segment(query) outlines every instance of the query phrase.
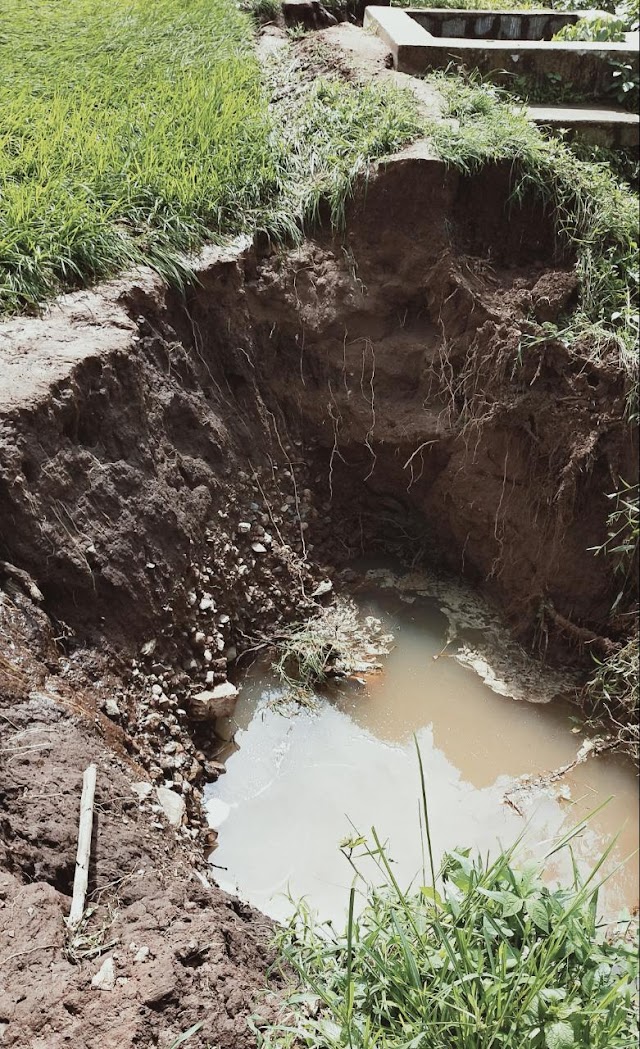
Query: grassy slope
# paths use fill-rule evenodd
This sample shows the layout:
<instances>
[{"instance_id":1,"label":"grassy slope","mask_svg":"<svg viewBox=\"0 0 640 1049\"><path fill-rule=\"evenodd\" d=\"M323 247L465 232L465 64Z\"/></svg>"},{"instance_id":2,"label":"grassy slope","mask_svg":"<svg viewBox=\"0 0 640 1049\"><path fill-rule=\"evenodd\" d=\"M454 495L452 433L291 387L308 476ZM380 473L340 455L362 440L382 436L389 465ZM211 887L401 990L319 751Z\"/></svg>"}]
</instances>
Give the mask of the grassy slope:
<instances>
[{"instance_id":1,"label":"grassy slope","mask_svg":"<svg viewBox=\"0 0 640 1049\"><path fill-rule=\"evenodd\" d=\"M396 145L417 129L413 112L391 92L385 100L376 88L311 87L287 109L286 97L280 104L281 131L269 115L267 94L253 50L251 24L231 0L76 0L71 4L49 0L0 0L0 313L25 308L65 288L106 276L144 260L174 281L184 274L183 254L209 238L263 225L290 235L300 224L300 210L315 210L319 194L327 190L338 207L349 177L371 158Z\"/></svg>"},{"instance_id":2,"label":"grassy slope","mask_svg":"<svg viewBox=\"0 0 640 1049\"><path fill-rule=\"evenodd\" d=\"M101 277L145 257L169 274L177 263L177 249L188 249L202 241L207 228L237 229L246 213L256 206L274 173L268 143L267 109L245 24L232 5L215 0L109 0L74 0L73 4L27 0L1 0L0 71L0 184L3 188L0 215L0 305L6 310L39 299L74 281Z\"/></svg>"}]
</instances>

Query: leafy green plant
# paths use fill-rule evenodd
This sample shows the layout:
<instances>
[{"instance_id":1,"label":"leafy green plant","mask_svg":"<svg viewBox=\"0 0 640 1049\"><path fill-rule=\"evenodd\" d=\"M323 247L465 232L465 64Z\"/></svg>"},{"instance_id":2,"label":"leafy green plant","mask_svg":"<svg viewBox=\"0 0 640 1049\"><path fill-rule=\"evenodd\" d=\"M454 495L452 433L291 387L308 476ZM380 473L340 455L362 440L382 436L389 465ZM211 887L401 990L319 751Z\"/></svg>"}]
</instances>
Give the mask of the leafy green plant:
<instances>
[{"instance_id":1,"label":"leafy green plant","mask_svg":"<svg viewBox=\"0 0 640 1049\"><path fill-rule=\"evenodd\" d=\"M424 825L432 878L416 889L405 892L396 879L388 849L373 829L371 845L361 835L341 846L355 873L346 930L338 933L331 923L319 923L303 902L287 927L279 932L276 943L280 957L299 977L281 1022L262 1029L260 1044L266 1049L300 1046L309 1049L485 1049L583 1049L629 1049L638 1035L637 998L637 928L627 921L615 936L598 924L598 894L602 868L613 842L586 878L581 880L575 863L572 884L552 889L543 881L544 863L515 863L519 841L492 861L473 856L463 847L444 856L438 875L434 874L423 776ZM550 849L545 863L584 829L584 823ZM375 882L363 875L359 860L373 860L379 872ZM356 915L355 893L363 897L364 909Z\"/></svg>"},{"instance_id":2,"label":"leafy green plant","mask_svg":"<svg viewBox=\"0 0 640 1049\"><path fill-rule=\"evenodd\" d=\"M573 42L578 41L601 42L623 42L627 31L625 19L617 18L596 17L581 19L574 23L564 26L559 32L554 35L553 40L558 42L562 41Z\"/></svg>"},{"instance_id":3,"label":"leafy green plant","mask_svg":"<svg viewBox=\"0 0 640 1049\"><path fill-rule=\"evenodd\" d=\"M549 104L574 103L588 100L586 93L581 93L574 83L568 80L560 72L544 72L537 76L523 75L515 75L508 81L507 90L509 94L532 105L541 104ZM500 74L502 80L505 74Z\"/></svg>"},{"instance_id":4,"label":"leafy green plant","mask_svg":"<svg viewBox=\"0 0 640 1049\"><path fill-rule=\"evenodd\" d=\"M637 70L629 63L610 61L612 72L612 82L608 92L617 102L634 111L636 110L639 96L640 80Z\"/></svg>"}]
</instances>

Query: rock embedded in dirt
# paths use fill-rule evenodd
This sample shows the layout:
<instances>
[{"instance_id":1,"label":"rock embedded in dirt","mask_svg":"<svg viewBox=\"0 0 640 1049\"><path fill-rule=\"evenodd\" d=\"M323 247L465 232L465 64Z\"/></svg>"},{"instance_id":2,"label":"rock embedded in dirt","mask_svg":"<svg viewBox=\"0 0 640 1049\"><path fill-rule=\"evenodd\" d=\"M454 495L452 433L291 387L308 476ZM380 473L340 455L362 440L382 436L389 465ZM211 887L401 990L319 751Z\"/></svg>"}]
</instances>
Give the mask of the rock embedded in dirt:
<instances>
[{"instance_id":1,"label":"rock embedded in dirt","mask_svg":"<svg viewBox=\"0 0 640 1049\"><path fill-rule=\"evenodd\" d=\"M565 311L577 294L578 288L578 280L575 270L569 271L554 271L543 274L531 290L531 298L535 317L540 322L555 322L561 313Z\"/></svg>"},{"instance_id":2,"label":"rock embedded in dirt","mask_svg":"<svg viewBox=\"0 0 640 1049\"><path fill-rule=\"evenodd\" d=\"M231 717L234 711L239 691L231 682L226 681L209 690L205 690L189 697L189 711L193 720L214 720L218 718Z\"/></svg>"},{"instance_id":3,"label":"rock embedded in dirt","mask_svg":"<svg viewBox=\"0 0 640 1049\"><path fill-rule=\"evenodd\" d=\"M168 821L173 827L178 828L182 825L186 811L186 804L183 798L171 789L164 787L156 787L156 795L161 807Z\"/></svg>"},{"instance_id":4,"label":"rock embedded in dirt","mask_svg":"<svg viewBox=\"0 0 640 1049\"><path fill-rule=\"evenodd\" d=\"M106 958L97 972L91 980L91 985L93 989L104 991L111 991L115 988L116 978L115 965L113 957Z\"/></svg>"},{"instance_id":5,"label":"rock embedded in dirt","mask_svg":"<svg viewBox=\"0 0 640 1049\"><path fill-rule=\"evenodd\" d=\"M316 598L327 594L333 590L333 583L329 580L322 580L318 585L311 593L311 597Z\"/></svg>"}]
</instances>

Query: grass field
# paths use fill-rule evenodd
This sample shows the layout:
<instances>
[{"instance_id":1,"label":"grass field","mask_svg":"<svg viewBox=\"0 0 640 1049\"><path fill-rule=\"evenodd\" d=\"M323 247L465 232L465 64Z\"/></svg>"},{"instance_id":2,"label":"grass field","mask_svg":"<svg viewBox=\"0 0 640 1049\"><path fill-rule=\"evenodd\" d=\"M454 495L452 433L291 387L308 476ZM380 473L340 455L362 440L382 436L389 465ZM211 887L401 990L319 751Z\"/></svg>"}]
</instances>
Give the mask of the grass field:
<instances>
[{"instance_id":1,"label":"grass field","mask_svg":"<svg viewBox=\"0 0 640 1049\"><path fill-rule=\"evenodd\" d=\"M65 285L106 275L144 257L170 276L178 263L178 253L201 242L209 228L235 230L257 205L274 174L268 141L267 109L245 24L232 5L215 0L154 0L153 5L136 0L76 0L71 4L42 0L1 0L0 55L0 183L3 192L0 213L0 304L5 310L38 300Z\"/></svg>"},{"instance_id":2,"label":"grass field","mask_svg":"<svg viewBox=\"0 0 640 1049\"><path fill-rule=\"evenodd\" d=\"M415 120L395 96L369 87L318 85L270 118L267 91L254 54L251 23L230 0L79 0L0 0L0 313L24 309L63 289L104 277L138 262L149 262L170 280L179 281L185 270L184 254L209 239L261 226L287 234L300 227L304 209L313 211L325 189L338 207L349 180L364 162L415 132Z\"/></svg>"}]
</instances>

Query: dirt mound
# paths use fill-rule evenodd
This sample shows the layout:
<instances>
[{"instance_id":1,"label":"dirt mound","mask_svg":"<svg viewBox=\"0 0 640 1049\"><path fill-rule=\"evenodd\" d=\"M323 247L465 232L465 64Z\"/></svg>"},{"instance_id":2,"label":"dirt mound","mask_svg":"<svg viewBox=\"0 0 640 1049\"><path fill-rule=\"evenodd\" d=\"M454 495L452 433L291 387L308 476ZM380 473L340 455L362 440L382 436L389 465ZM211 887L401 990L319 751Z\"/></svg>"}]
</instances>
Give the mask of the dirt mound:
<instances>
[{"instance_id":1,"label":"dirt mound","mask_svg":"<svg viewBox=\"0 0 640 1049\"><path fill-rule=\"evenodd\" d=\"M215 889L196 868L203 866L187 832L176 835L151 797L142 802L131 784L145 780L144 771L126 758L121 736L98 711L98 698L85 676L83 691L48 670L55 652L44 617L20 591L0 595L0 638L11 659L0 662L0 735L3 758L0 774L0 795L3 801L0 839L0 1044L17 1049L50 1049L71 1044L88 1049L120 1049L142 1045L167 1046L191 1024L202 1021L201 1046L213 1043L227 1049L253 1045L245 1019L265 983L269 954L269 921ZM98 765L98 780L87 915L75 944L70 948L63 925L71 903L82 770L92 761ZM91 981L109 958L114 963L115 983L111 989L97 989ZM87 713L92 701L96 705L93 718Z\"/></svg>"}]
</instances>

